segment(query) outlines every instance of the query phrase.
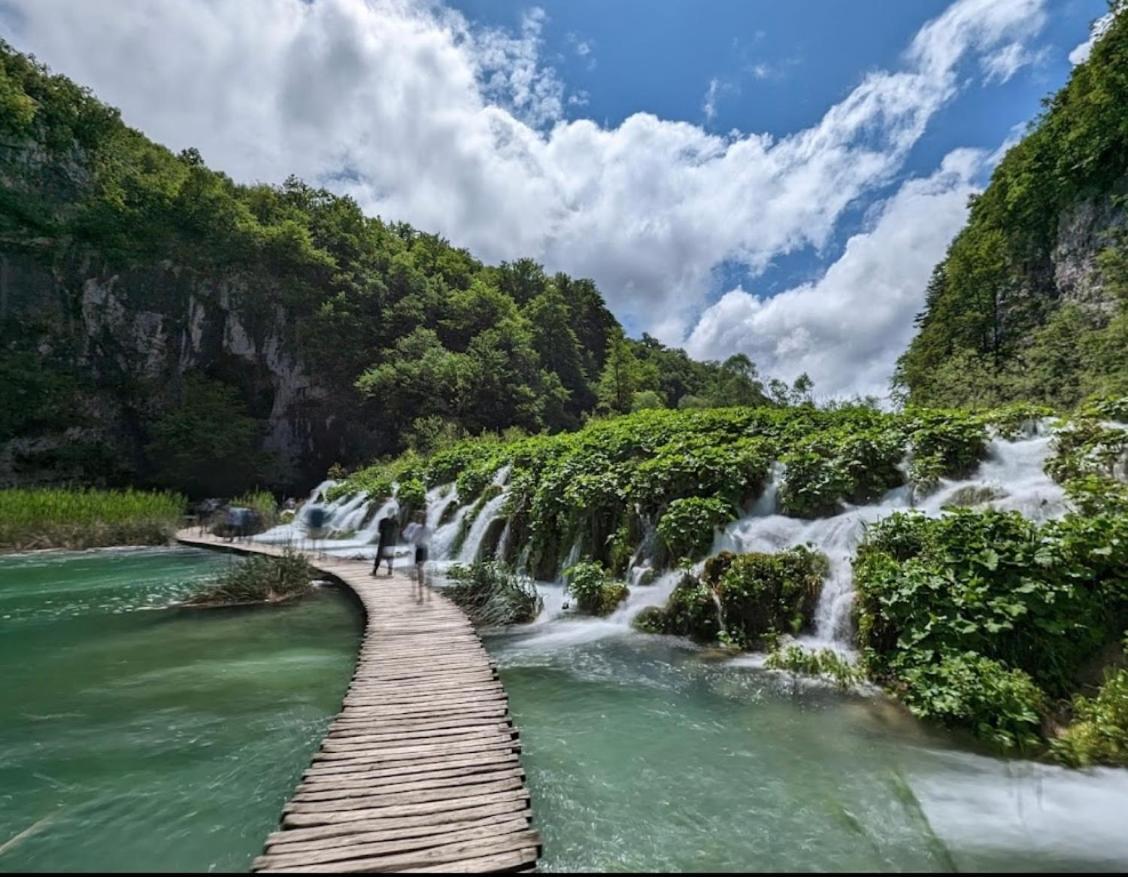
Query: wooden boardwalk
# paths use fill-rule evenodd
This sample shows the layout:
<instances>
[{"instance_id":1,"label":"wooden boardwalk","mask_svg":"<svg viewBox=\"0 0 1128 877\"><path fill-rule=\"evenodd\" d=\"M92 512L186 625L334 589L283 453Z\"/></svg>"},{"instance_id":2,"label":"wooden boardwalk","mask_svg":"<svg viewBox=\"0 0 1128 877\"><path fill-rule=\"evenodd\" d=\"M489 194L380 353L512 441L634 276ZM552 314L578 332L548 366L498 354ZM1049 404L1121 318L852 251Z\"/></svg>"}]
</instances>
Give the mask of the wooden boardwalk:
<instances>
[{"instance_id":1,"label":"wooden boardwalk","mask_svg":"<svg viewBox=\"0 0 1128 877\"><path fill-rule=\"evenodd\" d=\"M264 853L254 861L253 871L348 872L370 871L457 872L465 873L534 870L540 851L540 838L531 827L530 799L519 758L520 744L508 713L507 699L491 659L464 613L438 592L422 604L415 602L411 580L401 575L371 577L371 563L309 556L312 566L349 586L362 601L368 618L356 669L342 707L283 813L280 828L267 838ZM249 542L231 543L187 529L176 536L182 544L248 553L279 554L282 548Z\"/></svg>"}]
</instances>

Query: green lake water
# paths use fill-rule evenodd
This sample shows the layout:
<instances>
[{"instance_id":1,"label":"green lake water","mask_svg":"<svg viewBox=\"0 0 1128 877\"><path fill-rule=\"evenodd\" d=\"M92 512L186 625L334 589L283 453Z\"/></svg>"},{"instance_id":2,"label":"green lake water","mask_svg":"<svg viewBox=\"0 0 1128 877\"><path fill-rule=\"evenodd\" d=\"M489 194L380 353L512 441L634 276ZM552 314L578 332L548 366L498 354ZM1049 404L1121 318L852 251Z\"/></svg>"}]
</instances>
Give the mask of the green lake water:
<instances>
[{"instance_id":1,"label":"green lake water","mask_svg":"<svg viewBox=\"0 0 1128 877\"><path fill-rule=\"evenodd\" d=\"M724 663L678 640L632 634L602 622L552 622L522 633L490 638L521 734L537 826L543 834L545 870L814 870L1125 869L1128 865L1128 771L1080 772L978 755L909 719L879 699L842 695L762 671L747 660ZM162 609L232 559L228 556L181 548L0 557L0 870L243 870L257 853L337 707L351 673L360 632L360 610L347 596L329 588L291 607L205 611Z\"/></svg>"},{"instance_id":2,"label":"green lake water","mask_svg":"<svg viewBox=\"0 0 1128 877\"><path fill-rule=\"evenodd\" d=\"M0 870L245 870L277 823L283 805L337 709L354 665L361 629L360 613L347 595L328 588L294 606L227 610L160 609L192 590L192 584L232 562L231 556L191 549L139 549L0 557L0 667L3 707L0 716L0 847L38 822L38 828L0 854Z\"/></svg>"}]
</instances>

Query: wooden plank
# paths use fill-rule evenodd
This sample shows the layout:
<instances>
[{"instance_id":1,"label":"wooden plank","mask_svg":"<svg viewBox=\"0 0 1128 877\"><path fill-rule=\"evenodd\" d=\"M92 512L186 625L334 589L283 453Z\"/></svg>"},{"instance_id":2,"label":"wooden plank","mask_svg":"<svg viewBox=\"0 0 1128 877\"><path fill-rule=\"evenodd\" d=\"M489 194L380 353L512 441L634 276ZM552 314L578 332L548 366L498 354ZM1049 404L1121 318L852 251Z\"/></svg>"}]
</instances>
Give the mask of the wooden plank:
<instances>
[{"instance_id":1,"label":"wooden plank","mask_svg":"<svg viewBox=\"0 0 1128 877\"><path fill-rule=\"evenodd\" d=\"M512 778L524 778L524 770L518 766L510 766L487 772L455 772L446 776L430 774L390 778L378 783L372 780L350 784L300 784L291 800L305 802L320 800L333 800L377 794L393 793L415 789L436 788L459 785L470 786Z\"/></svg>"},{"instance_id":2,"label":"wooden plank","mask_svg":"<svg viewBox=\"0 0 1128 877\"><path fill-rule=\"evenodd\" d=\"M403 873L491 873L505 871L525 871L524 865L535 864L540 854L540 847L521 849L523 850L496 855L464 859L457 862L431 866L402 868Z\"/></svg>"},{"instance_id":3,"label":"wooden plank","mask_svg":"<svg viewBox=\"0 0 1128 877\"><path fill-rule=\"evenodd\" d=\"M296 813L286 814L283 819L283 827L303 827L371 820L390 819L407 816L431 814L447 814L458 809L472 809L482 805L528 800L529 794L525 788L508 792L497 792L482 796L461 798L454 801L433 801L389 807L377 807L337 812L317 813Z\"/></svg>"},{"instance_id":4,"label":"wooden plank","mask_svg":"<svg viewBox=\"0 0 1128 877\"><path fill-rule=\"evenodd\" d=\"M349 836L359 833L400 831L405 829L418 830L453 825L489 818L509 817L515 814L528 814L528 799L514 798L467 808L376 819L346 820L342 822L304 827L298 827L277 831L271 835L267 842L268 848L273 839L285 838L291 841L301 841Z\"/></svg>"},{"instance_id":5,"label":"wooden plank","mask_svg":"<svg viewBox=\"0 0 1128 877\"><path fill-rule=\"evenodd\" d=\"M338 841L332 841L334 845L311 849L284 850L279 847L271 854L258 857L254 863L255 869L299 867L345 860L353 858L367 858L424 849L435 844L433 836L418 836L389 840L369 840L363 835L348 838L349 843L342 844ZM445 844L498 837L528 830L528 821L518 818L448 832L442 839Z\"/></svg>"},{"instance_id":6,"label":"wooden plank","mask_svg":"<svg viewBox=\"0 0 1128 877\"><path fill-rule=\"evenodd\" d=\"M356 750L364 746L380 747L385 746L391 747L407 745L428 745L432 743L455 742L484 739L497 739L503 735L508 736L511 740L515 735L514 729L503 726L495 727L480 727L466 729L452 728L418 734L406 735L402 734L372 735L342 739L328 738L322 742L321 752L347 752Z\"/></svg>"},{"instance_id":7,"label":"wooden plank","mask_svg":"<svg viewBox=\"0 0 1128 877\"><path fill-rule=\"evenodd\" d=\"M395 792L380 791L375 795L308 801L291 801L284 806L283 812L287 814L296 813L340 813L351 810L381 808L420 803L476 797L511 791L523 788L523 780L517 776L481 784L444 786L429 788L416 788Z\"/></svg>"},{"instance_id":8,"label":"wooden plank","mask_svg":"<svg viewBox=\"0 0 1128 877\"><path fill-rule=\"evenodd\" d=\"M539 834L529 829L522 832L508 834L495 838L462 841L408 852L376 857L365 857L324 864L302 864L294 869L307 873L353 873L376 870L381 871L402 871L406 869L450 864L467 859L475 859L504 854L520 853L529 849L537 849L540 844ZM263 873L269 873L275 869L267 868Z\"/></svg>"},{"instance_id":9,"label":"wooden plank","mask_svg":"<svg viewBox=\"0 0 1128 877\"><path fill-rule=\"evenodd\" d=\"M462 759L445 759L440 762L427 759L416 763L398 762L376 767L359 767L350 771L337 770L328 772L310 767L303 774L303 785L317 784L334 785L343 785L355 781L365 781L390 777L401 777L468 768L491 770L497 765L519 764L519 758L516 752L499 751L491 754L471 754Z\"/></svg>"},{"instance_id":10,"label":"wooden plank","mask_svg":"<svg viewBox=\"0 0 1128 877\"><path fill-rule=\"evenodd\" d=\"M519 813L510 813L452 825L424 826L386 831L361 832L349 835L339 835L321 839L287 843L288 836L297 832L280 832L268 839L267 846L269 852L255 860L255 867L260 867L272 858L276 861L300 853L317 853L342 849L352 846L368 845L370 852L375 845L388 844L388 851L395 851L394 844L402 844L401 849L412 849L435 844L435 834L442 834L444 840L461 839L499 835L521 830L529 826L529 820Z\"/></svg>"}]
</instances>

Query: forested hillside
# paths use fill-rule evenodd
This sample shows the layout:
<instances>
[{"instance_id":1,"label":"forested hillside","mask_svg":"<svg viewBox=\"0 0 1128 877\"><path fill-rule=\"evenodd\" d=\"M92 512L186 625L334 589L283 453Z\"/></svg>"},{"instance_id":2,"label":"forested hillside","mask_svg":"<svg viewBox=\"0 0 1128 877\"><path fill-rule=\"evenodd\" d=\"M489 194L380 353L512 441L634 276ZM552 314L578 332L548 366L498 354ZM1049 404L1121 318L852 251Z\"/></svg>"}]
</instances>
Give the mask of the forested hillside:
<instances>
[{"instance_id":1,"label":"forested hillside","mask_svg":"<svg viewBox=\"0 0 1128 877\"><path fill-rule=\"evenodd\" d=\"M1076 67L1068 84L1053 98L1025 138L1009 151L994 173L989 187L973 202L968 222L931 278L917 336L900 361L895 382L918 404L987 406L1013 400L1039 401L1065 410L1092 394L1128 392L1128 230L1125 210L1128 193L1128 15L1119 1L1118 14L1085 63Z\"/></svg>"},{"instance_id":2,"label":"forested hillside","mask_svg":"<svg viewBox=\"0 0 1128 877\"><path fill-rule=\"evenodd\" d=\"M345 465L410 446L425 450L437 440L516 427L529 432L574 428L593 412L763 401L753 365L741 356L721 364L700 364L650 338L628 340L591 281L547 274L531 259L488 267L437 236L364 215L356 203L291 178L281 185L243 186L209 169L194 149L176 155L126 126L118 114L84 89L0 44L0 483L76 480L167 485L195 494L234 493L254 484L291 489L304 486L335 462Z\"/></svg>"}]
</instances>

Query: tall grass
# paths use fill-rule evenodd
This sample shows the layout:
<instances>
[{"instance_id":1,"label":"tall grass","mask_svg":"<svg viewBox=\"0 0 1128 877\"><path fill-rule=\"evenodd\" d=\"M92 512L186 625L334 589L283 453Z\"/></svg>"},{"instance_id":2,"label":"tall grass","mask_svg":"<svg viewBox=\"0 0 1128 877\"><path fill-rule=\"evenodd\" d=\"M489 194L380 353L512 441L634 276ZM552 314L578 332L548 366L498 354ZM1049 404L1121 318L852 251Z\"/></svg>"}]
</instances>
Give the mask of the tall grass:
<instances>
[{"instance_id":1,"label":"tall grass","mask_svg":"<svg viewBox=\"0 0 1128 877\"><path fill-rule=\"evenodd\" d=\"M41 489L0 489L0 551L11 551L56 548L77 549L112 545L161 544L166 543L181 523L185 505L185 498L172 492L148 492L132 490L109 490L45 488Z\"/></svg>"},{"instance_id":2,"label":"tall grass","mask_svg":"<svg viewBox=\"0 0 1128 877\"><path fill-rule=\"evenodd\" d=\"M463 609L475 626L490 627L533 622L543 607L543 602L532 581L514 572L502 562L486 561L468 565L454 565L446 573L450 582L441 592Z\"/></svg>"}]
</instances>

